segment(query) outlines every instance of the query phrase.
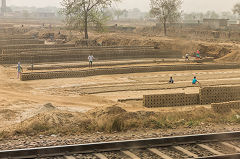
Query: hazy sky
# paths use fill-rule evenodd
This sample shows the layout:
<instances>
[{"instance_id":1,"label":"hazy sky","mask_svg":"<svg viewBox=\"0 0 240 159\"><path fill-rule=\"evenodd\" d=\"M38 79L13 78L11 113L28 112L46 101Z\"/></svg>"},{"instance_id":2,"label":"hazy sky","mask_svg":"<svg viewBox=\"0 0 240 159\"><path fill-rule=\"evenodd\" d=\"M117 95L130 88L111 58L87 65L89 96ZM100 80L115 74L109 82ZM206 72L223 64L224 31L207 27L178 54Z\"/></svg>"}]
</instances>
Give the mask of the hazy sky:
<instances>
[{"instance_id":1,"label":"hazy sky","mask_svg":"<svg viewBox=\"0 0 240 159\"><path fill-rule=\"evenodd\" d=\"M231 11L232 8L235 3L240 2L239 0L184 0L183 7L184 12L201 11L214 10L219 12L224 11ZM7 0L8 5L27 6L36 6L40 7L49 6L55 6L59 7L60 5L61 0ZM122 3L118 5L120 9L121 8L128 8L126 9L138 8L142 10L143 11L148 11L149 9L149 0L122 0Z\"/></svg>"}]
</instances>

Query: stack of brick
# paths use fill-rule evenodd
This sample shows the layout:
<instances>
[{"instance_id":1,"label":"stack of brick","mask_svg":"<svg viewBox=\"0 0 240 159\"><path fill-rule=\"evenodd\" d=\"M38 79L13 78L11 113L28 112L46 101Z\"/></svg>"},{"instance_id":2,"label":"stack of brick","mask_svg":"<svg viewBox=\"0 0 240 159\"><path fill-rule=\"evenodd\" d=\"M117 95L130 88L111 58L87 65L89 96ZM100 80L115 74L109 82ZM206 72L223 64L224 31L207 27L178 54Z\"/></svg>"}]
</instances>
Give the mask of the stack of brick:
<instances>
[{"instance_id":1,"label":"stack of brick","mask_svg":"<svg viewBox=\"0 0 240 159\"><path fill-rule=\"evenodd\" d=\"M240 109L240 101L230 101L230 102L214 103L211 104L211 106L214 111L214 112L219 113L227 113L231 111L233 109Z\"/></svg>"},{"instance_id":2,"label":"stack of brick","mask_svg":"<svg viewBox=\"0 0 240 159\"><path fill-rule=\"evenodd\" d=\"M240 86L226 86L222 87L207 87L200 89L200 104L203 105L207 104L216 103L232 101L240 100Z\"/></svg>"},{"instance_id":3,"label":"stack of brick","mask_svg":"<svg viewBox=\"0 0 240 159\"><path fill-rule=\"evenodd\" d=\"M195 105L202 104L200 105L212 104L212 109L216 112L220 113L232 111L230 110L235 109L240 109L240 86L224 86L222 87L209 87L201 88L199 94L182 94L184 93L176 94L171 94L149 95L145 95L143 98L143 105L146 107L163 107L176 106ZM234 102L229 102L229 101L233 101Z\"/></svg>"},{"instance_id":4,"label":"stack of brick","mask_svg":"<svg viewBox=\"0 0 240 159\"><path fill-rule=\"evenodd\" d=\"M155 107L163 107L180 106L191 105L195 105L199 104L199 94L190 94L178 93L176 94L168 94L150 95L144 95L143 100L143 105L146 107L150 107L148 108Z\"/></svg>"},{"instance_id":5,"label":"stack of brick","mask_svg":"<svg viewBox=\"0 0 240 159\"><path fill-rule=\"evenodd\" d=\"M94 73L91 73L91 76L101 75L120 74L137 73L152 72L169 71L170 69L179 70L184 70L189 69L193 70L197 69L203 65L192 66L182 65L171 66L157 65L155 66L143 66L127 67L105 68L99 69L95 69L94 68ZM230 89L226 89L225 92L223 91L225 88L219 87L207 87L200 90L200 94L201 104L207 104L236 100L240 99L240 91L238 91L240 87ZM54 79L55 77L62 78L84 77L85 77L89 76L87 72L93 72L92 70L84 70L86 71L80 70L82 71L74 71L74 74L70 71L61 71L49 72L23 73L22 76L22 80L30 80L49 79ZM18 57L11 57L16 59L17 61ZM222 93L217 92L219 89ZM86 55L82 58L86 59ZM4 60L8 60L10 59L4 58ZM227 93L232 92L230 95ZM221 99L224 97L224 100ZM82 72L84 72L84 76L83 74ZM225 94L225 98L224 96L223 94ZM37 56L34 57L37 58ZM48 74L47 76L45 75Z\"/></svg>"},{"instance_id":6,"label":"stack of brick","mask_svg":"<svg viewBox=\"0 0 240 159\"><path fill-rule=\"evenodd\" d=\"M54 62L75 61L86 61L87 58L89 54L94 54L94 56L100 60L109 60L130 59L134 59L139 58L137 59L146 58L181 58L182 54L179 52L172 50L161 50L152 48L142 49L137 49L139 48L133 49L126 49L122 48L122 49L117 48L109 49L78 49L70 49L62 50L61 48L58 50L53 50L53 49L42 51L29 51L17 53L6 54L0 55L1 60L0 63L3 64L14 64L18 62L19 61L21 61L21 63L33 63L31 62L37 63ZM7 51L3 51L3 53L6 52Z\"/></svg>"}]
</instances>

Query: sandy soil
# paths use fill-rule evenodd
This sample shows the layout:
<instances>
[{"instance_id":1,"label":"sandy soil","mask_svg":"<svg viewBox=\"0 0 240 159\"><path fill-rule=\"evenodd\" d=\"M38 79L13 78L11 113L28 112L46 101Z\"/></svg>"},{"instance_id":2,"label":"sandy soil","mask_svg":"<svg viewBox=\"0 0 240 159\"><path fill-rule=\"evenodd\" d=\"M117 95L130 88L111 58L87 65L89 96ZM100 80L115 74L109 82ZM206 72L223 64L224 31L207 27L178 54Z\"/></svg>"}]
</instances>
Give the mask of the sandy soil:
<instances>
[{"instance_id":1,"label":"sandy soil","mask_svg":"<svg viewBox=\"0 0 240 159\"><path fill-rule=\"evenodd\" d=\"M192 106L171 108L157 108L151 109L143 107L141 101L118 102L119 99L141 99L143 95L148 94L171 93L197 93L200 87L191 85L191 78L196 75L201 82L202 86L207 85L227 85L232 84L236 85L240 84L240 70L213 70L167 72L143 73L98 76L82 78L60 79L32 81L23 82L16 79L16 71L14 67L4 67L0 66L0 73L1 87L0 94L0 118L2 122L0 124L0 129L4 129L16 123L18 123L36 115L42 111L41 107L47 103L51 103L59 109L75 112L86 112L95 108L102 108L117 104L128 111L138 111L142 110L149 111L175 111L190 110L194 108ZM176 83L172 85L167 83L170 76L173 76Z\"/></svg>"},{"instance_id":2,"label":"sandy soil","mask_svg":"<svg viewBox=\"0 0 240 159\"><path fill-rule=\"evenodd\" d=\"M199 107L210 108L210 105L202 106L192 106L164 108L146 108L142 106L141 98L146 94L175 93L195 93L199 92L199 86L193 86L191 83L193 76L197 76L202 86L233 85L240 85L240 69L217 70L185 71L165 72L143 73L98 76L82 78L56 79L23 82L16 78L16 71L15 66L10 66L6 67L0 66L0 131L12 129L16 125L22 125L23 121L40 120L37 115L51 112L52 107L45 107L44 104L51 103L57 110L65 110L61 112L81 112L85 113L89 111L104 108L115 105L119 106L130 112L143 111L166 112L193 111ZM206 124L195 128L188 127L176 129L142 130L138 130L120 133L110 133L112 134L98 132L91 134L84 133L78 136L62 136L58 135L44 136L22 137L14 136L12 140L3 140L0 144L0 149L8 149L32 147L87 143L92 142L108 141L167 136L202 133L228 131L235 131L239 130L239 126L233 125L211 125ZM184 54L200 48L200 44L207 48L206 53L214 55L219 53L224 48L238 48L238 45L226 43L212 43L199 41L195 41L161 37L144 37L140 35L124 33L119 36L119 33L111 33L104 35L89 35L100 43L104 42L110 45L153 45L165 49L181 50ZM113 67L140 66L170 64L174 61L170 63L157 63L152 59L147 63L142 64L122 65L120 61L119 64ZM233 53L225 56L217 62L232 62L239 59L238 52ZM61 122L55 113L50 119L54 122ZM168 84L167 82L170 76L174 76L175 84ZM56 63L54 64L42 64L38 67L55 66L60 65ZM61 69L64 70L78 70L80 68ZM181 64L181 60L175 63L173 64ZM72 42L78 38L72 37ZM119 102L119 100L128 100L125 102ZM69 119L67 116L62 119ZM24 66L24 69L30 66ZM110 66L101 66L104 67L112 67ZM89 69L82 67L81 69ZM82 64L87 65L87 62Z\"/></svg>"}]
</instances>

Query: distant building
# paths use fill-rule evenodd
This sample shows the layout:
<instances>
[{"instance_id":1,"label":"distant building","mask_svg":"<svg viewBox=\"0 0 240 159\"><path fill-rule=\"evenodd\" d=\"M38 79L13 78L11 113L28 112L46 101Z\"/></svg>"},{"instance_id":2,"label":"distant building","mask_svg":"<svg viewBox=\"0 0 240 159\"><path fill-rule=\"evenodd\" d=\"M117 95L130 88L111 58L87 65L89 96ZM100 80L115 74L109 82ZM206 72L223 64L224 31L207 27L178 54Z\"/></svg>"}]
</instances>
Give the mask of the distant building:
<instances>
[{"instance_id":1,"label":"distant building","mask_svg":"<svg viewBox=\"0 0 240 159\"><path fill-rule=\"evenodd\" d=\"M237 20L229 20L228 23L228 25L232 25L239 24L239 21Z\"/></svg>"},{"instance_id":2,"label":"distant building","mask_svg":"<svg viewBox=\"0 0 240 159\"><path fill-rule=\"evenodd\" d=\"M235 30L239 30L240 28L240 20L231 20L229 21L228 22L229 28Z\"/></svg>"},{"instance_id":3,"label":"distant building","mask_svg":"<svg viewBox=\"0 0 240 159\"><path fill-rule=\"evenodd\" d=\"M209 27L212 28L217 29L224 28L228 26L228 20L230 19L203 19L203 23L204 25Z\"/></svg>"},{"instance_id":4,"label":"distant building","mask_svg":"<svg viewBox=\"0 0 240 159\"><path fill-rule=\"evenodd\" d=\"M40 18L55 18L56 17L55 13L51 12L38 12L34 13L35 17Z\"/></svg>"},{"instance_id":5,"label":"distant building","mask_svg":"<svg viewBox=\"0 0 240 159\"><path fill-rule=\"evenodd\" d=\"M199 20L182 20L182 23L187 24L198 24L203 23Z\"/></svg>"}]
</instances>

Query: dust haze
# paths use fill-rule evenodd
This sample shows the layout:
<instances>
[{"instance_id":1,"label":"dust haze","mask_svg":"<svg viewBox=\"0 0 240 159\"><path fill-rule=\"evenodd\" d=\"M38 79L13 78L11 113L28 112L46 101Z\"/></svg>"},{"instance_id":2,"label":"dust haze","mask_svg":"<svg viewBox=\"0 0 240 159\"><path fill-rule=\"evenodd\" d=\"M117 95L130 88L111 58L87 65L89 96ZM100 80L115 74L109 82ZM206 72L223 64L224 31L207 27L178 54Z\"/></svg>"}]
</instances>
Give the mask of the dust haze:
<instances>
[{"instance_id":1,"label":"dust haze","mask_svg":"<svg viewBox=\"0 0 240 159\"><path fill-rule=\"evenodd\" d=\"M230 11L231 11L232 7L235 3L240 2L237 0L221 0L219 4L219 0L198 0L200 1L194 0L184 0L183 6L183 10L186 12L194 12L192 11L199 12L205 12L209 10L213 10L217 12ZM33 0L11 0L7 1L8 5L25 6L30 6L41 7L52 6L61 7L60 2L62 1L60 0L43 0L39 1ZM121 9L129 9L138 8L143 11L148 11L149 9L149 0L140 0L123 0L122 3L118 4L113 4L114 7L118 7Z\"/></svg>"}]
</instances>

